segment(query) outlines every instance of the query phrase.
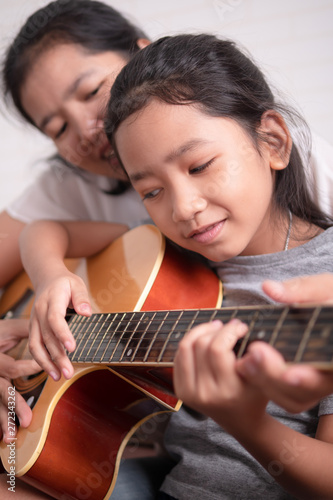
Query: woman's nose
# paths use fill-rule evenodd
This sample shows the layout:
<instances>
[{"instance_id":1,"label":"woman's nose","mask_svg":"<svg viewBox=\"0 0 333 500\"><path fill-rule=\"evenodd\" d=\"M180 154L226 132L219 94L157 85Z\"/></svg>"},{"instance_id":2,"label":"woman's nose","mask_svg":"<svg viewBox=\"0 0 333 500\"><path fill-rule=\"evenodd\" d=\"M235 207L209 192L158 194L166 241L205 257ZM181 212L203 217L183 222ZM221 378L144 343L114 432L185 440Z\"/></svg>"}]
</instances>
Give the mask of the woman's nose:
<instances>
[{"instance_id":1,"label":"woman's nose","mask_svg":"<svg viewBox=\"0 0 333 500\"><path fill-rule=\"evenodd\" d=\"M88 118L88 119L83 120L81 124L80 123L80 128L79 133L81 141L85 142L89 142L91 145L96 146L100 145L105 136L104 133L103 121L101 120Z\"/></svg>"}]
</instances>

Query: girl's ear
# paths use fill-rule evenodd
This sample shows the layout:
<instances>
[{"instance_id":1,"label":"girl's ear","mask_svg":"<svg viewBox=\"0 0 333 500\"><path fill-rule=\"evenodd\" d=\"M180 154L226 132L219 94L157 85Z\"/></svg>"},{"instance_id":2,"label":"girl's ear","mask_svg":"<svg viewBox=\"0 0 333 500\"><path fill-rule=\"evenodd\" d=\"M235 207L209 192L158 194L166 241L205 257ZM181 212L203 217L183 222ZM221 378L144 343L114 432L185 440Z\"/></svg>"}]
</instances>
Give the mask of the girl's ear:
<instances>
[{"instance_id":1,"label":"girl's ear","mask_svg":"<svg viewBox=\"0 0 333 500\"><path fill-rule=\"evenodd\" d=\"M143 38L139 38L136 42L136 43L140 50L146 47L152 43L147 39Z\"/></svg>"},{"instance_id":2,"label":"girl's ear","mask_svg":"<svg viewBox=\"0 0 333 500\"><path fill-rule=\"evenodd\" d=\"M281 170L287 167L289 162L292 145L292 141L289 130L282 116L277 112L273 110L269 110L262 115L261 122L259 129L259 134L264 137L263 147L268 147L270 158L270 165L273 170Z\"/></svg>"}]
</instances>

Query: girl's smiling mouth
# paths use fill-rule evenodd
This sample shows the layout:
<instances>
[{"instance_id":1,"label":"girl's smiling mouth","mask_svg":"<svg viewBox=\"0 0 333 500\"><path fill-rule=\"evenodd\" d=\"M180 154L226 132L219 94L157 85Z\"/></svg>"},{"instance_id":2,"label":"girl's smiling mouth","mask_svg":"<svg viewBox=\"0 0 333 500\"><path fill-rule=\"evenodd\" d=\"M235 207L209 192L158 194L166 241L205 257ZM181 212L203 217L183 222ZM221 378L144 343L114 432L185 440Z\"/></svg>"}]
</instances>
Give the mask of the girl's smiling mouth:
<instances>
[{"instance_id":1,"label":"girl's smiling mouth","mask_svg":"<svg viewBox=\"0 0 333 500\"><path fill-rule=\"evenodd\" d=\"M220 221L201 228L197 230L191 232L187 237L188 238L194 239L196 241L203 244L207 244L212 242L220 232L225 223L226 219Z\"/></svg>"}]
</instances>

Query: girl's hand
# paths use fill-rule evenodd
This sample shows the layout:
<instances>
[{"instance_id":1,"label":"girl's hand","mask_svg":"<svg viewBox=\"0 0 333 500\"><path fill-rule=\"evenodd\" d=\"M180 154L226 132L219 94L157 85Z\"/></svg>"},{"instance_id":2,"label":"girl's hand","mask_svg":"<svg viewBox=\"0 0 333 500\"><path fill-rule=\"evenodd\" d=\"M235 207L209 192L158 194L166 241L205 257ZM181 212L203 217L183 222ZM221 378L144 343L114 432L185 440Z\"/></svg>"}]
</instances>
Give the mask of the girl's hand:
<instances>
[{"instance_id":1,"label":"girl's hand","mask_svg":"<svg viewBox=\"0 0 333 500\"><path fill-rule=\"evenodd\" d=\"M257 386L270 399L288 411L297 413L313 406L323 397L333 392L333 372L325 372L308 365L287 365L280 354L270 346L260 342L256 342L250 345L248 352L243 359L237 361L237 372L249 382ZM286 303L333 304L333 274L328 273L301 277L282 282L267 281L263 283L263 289L270 297L279 302Z\"/></svg>"},{"instance_id":2,"label":"girl's hand","mask_svg":"<svg viewBox=\"0 0 333 500\"><path fill-rule=\"evenodd\" d=\"M211 417L227 430L232 433L235 427L240 427L246 424L250 429L252 420L254 426L265 411L267 400L260 392L253 388L239 376L235 369L236 357L233 349L238 339L244 336L247 330L246 325L235 319L223 326L220 320L198 326L188 333L180 343L175 359L174 368L174 384L176 395L192 408Z\"/></svg>"},{"instance_id":3,"label":"girl's hand","mask_svg":"<svg viewBox=\"0 0 333 500\"><path fill-rule=\"evenodd\" d=\"M267 398L273 401L280 406L290 412L297 413L312 407L323 397L333 393L333 371L321 371L310 365L287 365L281 355L269 345L262 342L255 342L249 346L248 352L243 359L238 360L236 368L239 374L250 383L254 385L264 393Z\"/></svg>"},{"instance_id":4,"label":"girl's hand","mask_svg":"<svg viewBox=\"0 0 333 500\"><path fill-rule=\"evenodd\" d=\"M54 380L58 380L62 373L68 380L73 374L73 368L66 354L65 349L71 352L75 349L76 345L74 338L65 319L67 308L71 307L79 314L86 316L91 316L91 308L87 290L83 280L66 269L57 275L47 280L40 289L36 291L36 298L30 321L30 340L29 345L31 353L40 365Z\"/></svg>"}]
</instances>

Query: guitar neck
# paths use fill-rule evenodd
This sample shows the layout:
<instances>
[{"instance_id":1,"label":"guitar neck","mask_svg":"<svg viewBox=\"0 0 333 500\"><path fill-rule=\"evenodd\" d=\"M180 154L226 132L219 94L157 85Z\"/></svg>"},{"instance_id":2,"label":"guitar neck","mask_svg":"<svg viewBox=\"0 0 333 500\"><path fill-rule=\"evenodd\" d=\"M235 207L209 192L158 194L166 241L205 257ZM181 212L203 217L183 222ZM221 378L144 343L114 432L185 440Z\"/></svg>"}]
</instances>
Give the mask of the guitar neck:
<instances>
[{"instance_id":1,"label":"guitar neck","mask_svg":"<svg viewBox=\"0 0 333 500\"><path fill-rule=\"evenodd\" d=\"M77 349L68 356L73 363L80 363L140 366L144 365L157 366L171 366L180 341L186 333L196 325L218 319L225 322L237 317L249 326L247 335L236 344L235 351L238 357L242 357L251 341L259 340L267 342L280 352L287 362L300 362L313 363L322 368L333 368L333 307L304 307L272 306L234 308L133 312L102 314L94 314L90 318L74 315L68 319L68 323L77 343Z\"/></svg>"}]
</instances>

